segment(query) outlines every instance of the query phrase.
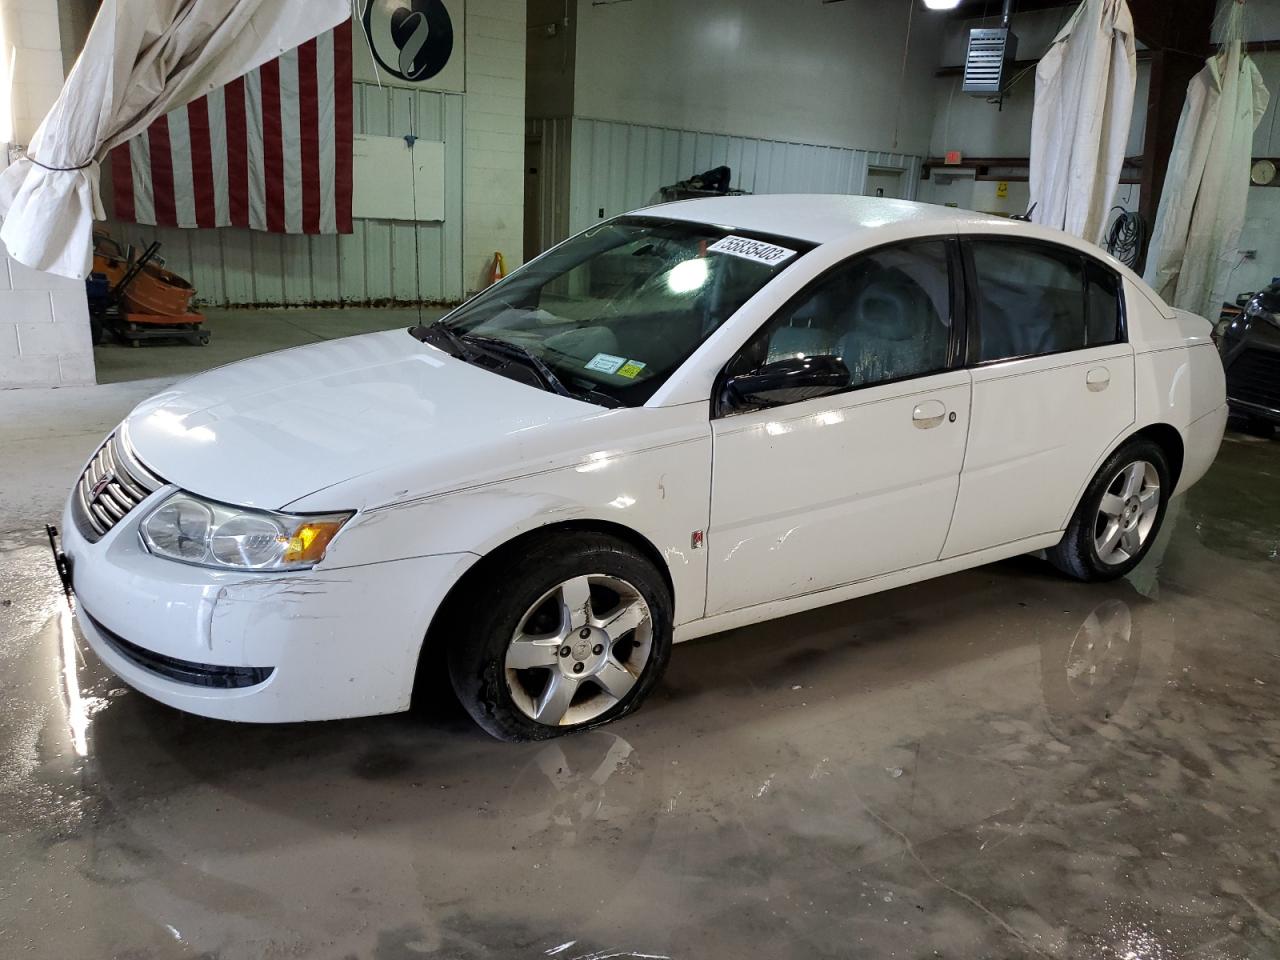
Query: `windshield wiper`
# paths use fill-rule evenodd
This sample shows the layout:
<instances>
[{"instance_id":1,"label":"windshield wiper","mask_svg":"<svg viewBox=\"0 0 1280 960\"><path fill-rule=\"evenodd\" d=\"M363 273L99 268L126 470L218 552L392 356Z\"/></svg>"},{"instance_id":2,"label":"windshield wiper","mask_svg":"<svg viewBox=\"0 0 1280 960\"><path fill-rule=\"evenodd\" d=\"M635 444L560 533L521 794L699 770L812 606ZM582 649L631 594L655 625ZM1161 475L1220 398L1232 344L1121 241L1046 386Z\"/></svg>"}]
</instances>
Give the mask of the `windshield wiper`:
<instances>
[{"instance_id":1,"label":"windshield wiper","mask_svg":"<svg viewBox=\"0 0 1280 960\"><path fill-rule=\"evenodd\" d=\"M466 360L470 360L470 352L462 338L446 324L442 321L437 321L429 325L418 325L409 329L409 333L421 342L430 342L440 339L445 340L454 351L454 355Z\"/></svg>"},{"instance_id":2,"label":"windshield wiper","mask_svg":"<svg viewBox=\"0 0 1280 960\"><path fill-rule=\"evenodd\" d=\"M562 396L577 399L574 393L568 389L545 361L521 345L496 338L470 333L460 335L448 332L467 344L472 344L507 357L516 359L532 367L550 390Z\"/></svg>"},{"instance_id":3,"label":"windshield wiper","mask_svg":"<svg viewBox=\"0 0 1280 960\"><path fill-rule=\"evenodd\" d=\"M560 378L544 360L520 344L482 335L468 333L459 336L463 341L521 361L532 367L551 390L564 397L581 400L612 408L622 407L624 404L616 398L593 387L584 391L575 391L566 386Z\"/></svg>"},{"instance_id":4,"label":"windshield wiper","mask_svg":"<svg viewBox=\"0 0 1280 960\"><path fill-rule=\"evenodd\" d=\"M427 326L416 326L409 331L414 337L424 342L438 337L448 342L459 358L469 362L477 349L519 361L532 368L548 389L562 396L572 399L586 400L606 407L618 407L624 405L615 398L594 388L581 392L575 392L569 389L546 362L526 348L518 344L496 338L473 333L459 334L441 320Z\"/></svg>"}]
</instances>

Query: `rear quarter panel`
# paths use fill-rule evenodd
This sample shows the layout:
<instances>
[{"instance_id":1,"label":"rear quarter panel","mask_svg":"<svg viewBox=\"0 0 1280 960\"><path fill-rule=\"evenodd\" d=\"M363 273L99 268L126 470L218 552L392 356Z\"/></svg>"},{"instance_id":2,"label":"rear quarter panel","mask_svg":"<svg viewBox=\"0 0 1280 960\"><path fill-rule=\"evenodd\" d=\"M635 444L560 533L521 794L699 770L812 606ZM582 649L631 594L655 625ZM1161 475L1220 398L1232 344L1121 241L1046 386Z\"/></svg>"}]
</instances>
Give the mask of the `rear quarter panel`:
<instances>
[{"instance_id":1,"label":"rear quarter panel","mask_svg":"<svg viewBox=\"0 0 1280 960\"><path fill-rule=\"evenodd\" d=\"M1140 301L1141 291L1127 291L1131 315L1131 339L1135 346L1136 428L1165 423L1177 429L1184 444L1184 465L1175 493L1183 492L1203 476L1216 457L1226 420L1226 382L1220 357L1211 337L1212 325L1206 319L1179 309L1158 309L1149 301Z\"/></svg>"}]
</instances>

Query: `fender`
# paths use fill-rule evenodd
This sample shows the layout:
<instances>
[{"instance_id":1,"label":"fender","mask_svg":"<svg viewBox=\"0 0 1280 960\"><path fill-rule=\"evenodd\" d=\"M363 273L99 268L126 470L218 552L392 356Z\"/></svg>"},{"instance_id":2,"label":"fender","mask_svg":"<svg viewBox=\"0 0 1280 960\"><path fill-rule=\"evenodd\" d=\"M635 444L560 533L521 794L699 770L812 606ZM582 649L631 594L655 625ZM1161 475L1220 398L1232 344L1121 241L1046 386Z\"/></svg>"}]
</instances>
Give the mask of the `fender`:
<instances>
[{"instance_id":1,"label":"fender","mask_svg":"<svg viewBox=\"0 0 1280 960\"><path fill-rule=\"evenodd\" d=\"M650 543L665 560L675 596L675 621L680 624L704 615L707 568L705 551L693 548L693 533L706 530L709 517L711 470L711 438L705 425L682 440L634 452L585 459L571 466L426 497L402 501L361 511L335 540L321 568L326 570L411 557L468 553L482 558L523 533L564 521L592 521L624 527Z\"/></svg>"}]
</instances>

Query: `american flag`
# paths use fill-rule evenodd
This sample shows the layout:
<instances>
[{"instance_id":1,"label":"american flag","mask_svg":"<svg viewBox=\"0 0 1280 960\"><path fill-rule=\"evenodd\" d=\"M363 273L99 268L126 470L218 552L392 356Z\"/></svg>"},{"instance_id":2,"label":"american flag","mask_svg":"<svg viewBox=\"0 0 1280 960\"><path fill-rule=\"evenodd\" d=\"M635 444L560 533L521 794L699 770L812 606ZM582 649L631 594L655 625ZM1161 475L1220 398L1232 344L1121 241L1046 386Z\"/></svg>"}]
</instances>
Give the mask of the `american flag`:
<instances>
[{"instance_id":1,"label":"american flag","mask_svg":"<svg viewBox=\"0 0 1280 960\"><path fill-rule=\"evenodd\" d=\"M274 232L311 234L352 232L353 132L352 25L350 20L217 90L161 117L139 136L112 150L111 167L115 219L157 226L200 228L234 226Z\"/></svg>"}]
</instances>

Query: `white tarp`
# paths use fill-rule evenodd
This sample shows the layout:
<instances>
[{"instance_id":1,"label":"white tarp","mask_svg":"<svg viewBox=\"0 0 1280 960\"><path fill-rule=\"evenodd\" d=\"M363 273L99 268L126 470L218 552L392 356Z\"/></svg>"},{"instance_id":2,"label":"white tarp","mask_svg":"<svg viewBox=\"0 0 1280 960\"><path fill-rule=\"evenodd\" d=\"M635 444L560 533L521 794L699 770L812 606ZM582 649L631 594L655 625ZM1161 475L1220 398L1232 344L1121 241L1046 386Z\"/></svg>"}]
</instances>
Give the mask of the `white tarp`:
<instances>
[{"instance_id":1,"label":"white tarp","mask_svg":"<svg viewBox=\"0 0 1280 960\"><path fill-rule=\"evenodd\" d=\"M1037 67L1030 158L1030 199L1035 205L1032 220L1064 231L1100 244L1122 169L1130 128L1136 85L1136 53L1132 18L1126 0L1085 0L1065 25Z\"/></svg>"},{"instance_id":2,"label":"white tarp","mask_svg":"<svg viewBox=\"0 0 1280 960\"><path fill-rule=\"evenodd\" d=\"M99 187L100 163L111 149L145 130L155 118L219 87L338 24L351 15L349 0L103 0L89 37L56 102L33 138L25 157L0 173L0 239L13 258L30 267L82 279L90 269L92 220L104 218Z\"/></svg>"},{"instance_id":3,"label":"white tarp","mask_svg":"<svg viewBox=\"0 0 1280 960\"><path fill-rule=\"evenodd\" d=\"M1269 95L1255 64L1244 54L1238 38L1228 44L1191 80L1168 165L1166 178L1149 247L1145 280L1170 304L1215 321L1230 292L1226 289L1235 261L1247 203L1253 134L1267 107Z\"/></svg>"}]
</instances>

